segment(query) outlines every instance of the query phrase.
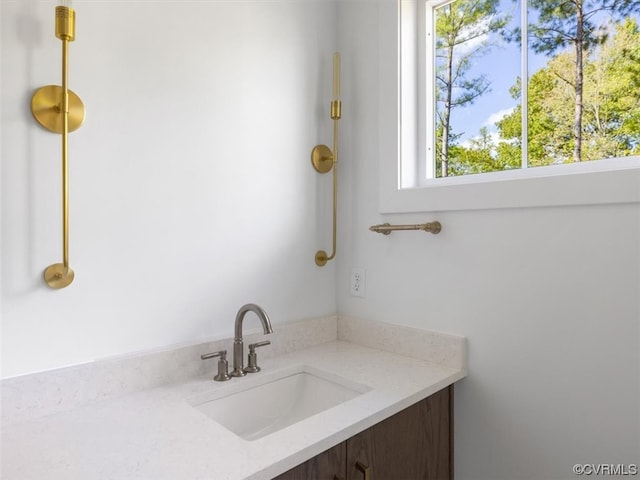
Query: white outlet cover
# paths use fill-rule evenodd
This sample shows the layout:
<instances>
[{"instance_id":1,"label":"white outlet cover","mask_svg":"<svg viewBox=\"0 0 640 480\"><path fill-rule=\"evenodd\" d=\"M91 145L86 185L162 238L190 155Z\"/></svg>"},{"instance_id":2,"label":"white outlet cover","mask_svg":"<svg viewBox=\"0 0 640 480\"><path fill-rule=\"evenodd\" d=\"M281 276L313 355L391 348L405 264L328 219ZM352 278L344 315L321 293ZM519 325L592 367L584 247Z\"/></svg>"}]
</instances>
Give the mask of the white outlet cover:
<instances>
[{"instance_id":1,"label":"white outlet cover","mask_svg":"<svg viewBox=\"0 0 640 480\"><path fill-rule=\"evenodd\" d=\"M364 268L353 267L351 272L350 283L350 292L352 296L361 297L365 297L366 277L366 272Z\"/></svg>"}]
</instances>

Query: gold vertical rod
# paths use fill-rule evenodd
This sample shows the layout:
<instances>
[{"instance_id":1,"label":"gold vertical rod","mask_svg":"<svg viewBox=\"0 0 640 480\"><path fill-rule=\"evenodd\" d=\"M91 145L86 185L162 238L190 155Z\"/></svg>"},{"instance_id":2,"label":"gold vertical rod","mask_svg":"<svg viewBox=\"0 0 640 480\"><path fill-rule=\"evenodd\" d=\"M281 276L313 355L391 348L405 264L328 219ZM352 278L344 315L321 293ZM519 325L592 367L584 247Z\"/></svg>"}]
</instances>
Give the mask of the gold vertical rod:
<instances>
[{"instance_id":1,"label":"gold vertical rod","mask_svg":"<svg viewBox=\"0 0 640 480\"><path fill-rule=\"evenodd\" d=\"M332 251L331 255L327 256L327 261L332 259L336 256L337 248L337 174L338 152L338 122L340 118L341 103L340 100L333 100L331 103L331 116L334 121L333 124L333 204L332 208L333 220Z\"/></svg>"},{"instance_id":2,"label":"gold vertical rod","mask_svg":"<svg viewBox=\"0 0 640 480\"><path fill-rule=\"evenodd\" d=\"M69 119L69 104L68 81L68 48L69 42L67 38L62 38L62 88L63 120L62 143L62 199L63 221L63 263L65 270L69 268L69 202L68 167L68 147Z\"/></svg>"},{"instance_id":3,"label":"gold vertical rod","mask_svg":"<svg viewBox=\"0 0 640 480\"><path fill-rule=\"evenodd\" d=\"M341 117L340 84L340 55L337 51L333 57L333 99L331 103L331 109L330 114L333 121L333 209L333 224L332 251L331 255L327 257L327 260L331 260L335 257L337 249L337 175L338 153L338 122Z\"/></svg>"}]
</instances>

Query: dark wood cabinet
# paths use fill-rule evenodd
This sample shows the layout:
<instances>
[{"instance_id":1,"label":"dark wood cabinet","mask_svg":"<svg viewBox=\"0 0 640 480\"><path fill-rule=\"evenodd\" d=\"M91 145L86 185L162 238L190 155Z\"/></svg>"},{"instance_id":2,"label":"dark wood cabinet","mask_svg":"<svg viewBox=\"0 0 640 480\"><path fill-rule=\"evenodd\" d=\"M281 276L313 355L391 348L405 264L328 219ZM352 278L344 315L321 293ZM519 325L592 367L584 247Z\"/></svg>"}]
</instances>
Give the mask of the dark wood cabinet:
<instances>
[{"instance_id":1,"label":"dark wood cabinet","mask_svg":"<svg viewBox=\"0 0 640 480\"><path fill-rule=\"evenodd\" d=\"M277 477L273 480L449 480L453 478L453 432L453 419L452 412L453 386L450 386L394 415Z\"/></svg>"},{"instance_id":2,"label":"dark wood cabinet","mask_svg":"<svg viewBox=\"0 0 640 480\"><path fill-rule=\"evenodd\" d=\"M336 480L336 475L338 480L345 480L344 473L346 462L346 442L342 442L334 447L320 454L284 473L274 479L275 480Z\"/></svg>"}]
</instances>

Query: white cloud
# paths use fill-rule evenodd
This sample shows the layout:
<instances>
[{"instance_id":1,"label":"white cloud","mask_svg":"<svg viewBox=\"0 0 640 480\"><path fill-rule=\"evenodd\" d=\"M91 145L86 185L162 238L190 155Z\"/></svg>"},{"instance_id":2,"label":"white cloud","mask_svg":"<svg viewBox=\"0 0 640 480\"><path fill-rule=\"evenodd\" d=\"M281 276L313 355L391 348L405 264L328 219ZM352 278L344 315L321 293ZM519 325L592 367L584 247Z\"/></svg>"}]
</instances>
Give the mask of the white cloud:
<instances>
[{"instance_id":1,"label":"white cloud","mask_svg":"<svg viewBox=\"0 0 640 480\"><path fill-rule=\"evenodd\" d=\"M491 114L489 116L483 124L483 126L494 127L495 123L501 120L506 116L510 114L514 111L515 107L511 107L506 109L502 109Z\"/></svg>"}]
</instances>

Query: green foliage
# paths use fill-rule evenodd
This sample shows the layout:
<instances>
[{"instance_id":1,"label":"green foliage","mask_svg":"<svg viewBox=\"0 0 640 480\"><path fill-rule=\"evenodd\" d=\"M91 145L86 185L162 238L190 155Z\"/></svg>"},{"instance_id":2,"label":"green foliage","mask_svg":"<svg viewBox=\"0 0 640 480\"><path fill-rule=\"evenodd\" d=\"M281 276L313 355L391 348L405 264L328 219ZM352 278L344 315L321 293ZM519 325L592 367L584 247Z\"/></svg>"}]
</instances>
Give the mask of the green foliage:
<instances>
[{"instance_id":1,"label":"green foliage","mask_svg":"<svg viewBox=\"0 0 640 480\"><path fill-rule=\"evenodd\" d=\"M634 0L528 0L528 6L539 14L536 23L529 26L529 35L531 39L531 46L536 53L552 54L571 45L578 45L584 50L588 50L605 42L608 35L607 29L593 21L599 12L607 11L612 16L623 17L638 9L640 1Z\"/></svg>"},{"instance_id":2,"label":"green foliage","mask_svg":"<svg viewBox=\"0 0 640 480\"><path fill-rule=\"evenodd\" d=\"M612 18L622 18L638 7L637 0L528 0L529 7L537 11L538 17L535 23L529 26L531 37L531 47L537 53L551 54L570 46L574 53L571 72L562 77L572 87L574 95L573 131L573 161L582 161L585 157L585 149L588 145L583 137L584 123L584 101L585 53L604 43L608 37L608 30L605 24L596 24L594 20L600 12L605 12Z\"/></svg>"},{"instance_id":3,"label":"green foliage","mask_svg":"<svg viewBox=\"0 0 640 480\"><path fill-rule=\"evenodd\" d=\"M449 147L453 140L450 122L452 109L472 104L477 98L488 91L490 85L485 75L469 77L473 59L485 53L491 46L488 41L488 34L498 31L506 25L508 18L498 14L499 0L458 0L437 8L435 24L436 36L436 89L438 126L437 143L437 169L443 177L449 175L448 162L454 153L449 151Z\"/></svg>"},{"instance_id":4,"label":"green foliage","mask_svg":"<svg viewBox=\"0 0 640 480\"><path fill-rule=\"evenodd\" d=\"M631 155L640 152L640 89L638 60L640 56L640 30L636 22L630 18L616 26L614 37L599 49L597 61L593 62L592 69L593 86L587 90L585 109L589 114L591 123L587 127L587 131L594 137L592 157Z\"/></svg>"},{"instance_id":5,"label":"green foliage","mask_svg":"<svg viewBox=\"0 0 640 480\"><path fill-rule=\"evenodd\" d=\"M450 171L450 175L462 175L512 169L520 167L521 157L519 145L503 142L497 145L487 127L481 127L479 136L469 141L468 146L463 146L457 145L451 148Z\"/></svg>"},{"instance_id":6,"label":"green foliage","mask_svg":"<svg viewBox=\"0 0 640 480\"><path fill-rule=\"evenodd\" d=\"M601 44L591 43L592 47L583 57L584 87L583 91L582 148L583 159L587 160L640 154L640 28L634 18L628 19L608 26L609 35ZM551 56L545 66L531 75L528 86L528 164L532 166L571 162L575 139L573 134L575 97L574 78L576 54L570 48ZM462 145L456 144L460 137L451 140L449 162L451 176L519 168L521 160L522 110L519 103L512 111L496 123L497 135L492 136L484 126L476 138ZM518 102L521 96L521 83L519 77L509 91Z\"/></svg>"}]
</instances>

